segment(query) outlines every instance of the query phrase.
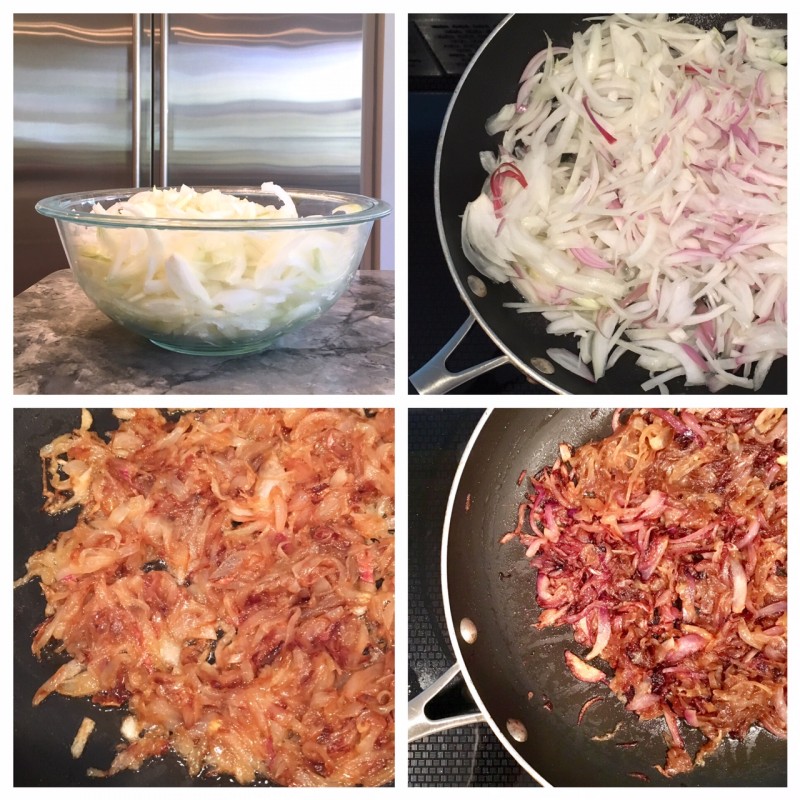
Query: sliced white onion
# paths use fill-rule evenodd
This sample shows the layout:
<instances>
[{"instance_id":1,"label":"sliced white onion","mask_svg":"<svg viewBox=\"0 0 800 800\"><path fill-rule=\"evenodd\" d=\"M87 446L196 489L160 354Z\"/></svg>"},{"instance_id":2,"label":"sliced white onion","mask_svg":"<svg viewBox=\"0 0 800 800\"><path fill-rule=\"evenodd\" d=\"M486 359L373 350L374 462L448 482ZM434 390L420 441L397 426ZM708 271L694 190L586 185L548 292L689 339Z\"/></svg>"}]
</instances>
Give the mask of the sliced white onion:
<instances>
[{"instance_id":1,"label":"sliced white onion","mask_svg":"<svg viewBox=\"0 0 800 800\"><path fill-rule=\"evenodd\" d=\"M287 327L293 320L321 311L344 285L357 266L352 259L364 226L349 225L336 228L260 231L255 229L238 231L75 226L76 271L91 297L112 316L169 336L186 336L216 345L225 345L241 338ZM282 204L264 205L217 190L199 191L186 187L141 191L107 209L97 204L93 213L133 218L254 220L278 218L295 219L299 214L289 193L273 183L263 183L260 189L275 195ZM344 206L333 213L357 209Z\"/></svg>"},{"instance_id":2,"label":"sliced white onion","mask_svg":"<svg viewBox=\"0 0 800 800\"><path fill-rule=\"evenodd\" d=\"M462 225L463 252L480 273L499 283L511 280L527 302L513 305L523 312L558 309L559 318L548 317L550 333L576 336L578 356L568 359L559 347L553 360L590 381L600 380L629 344L647 339L646 351L632 347L651 376L642 387L666 389L666 382L682 376L686 385L704 385L713 391L733 385L759 389L774 361L787 353L786 241L787 237L787 108L785 31L758 28L745 18L725 27L730 37L658 15L616 15L604 18L576 35L570 50L549 47L533 57L521 79L520 96L491 119L490 129L504 134L498 155L481 154L486 171L514 172L516 180L487 180L482 193L465 210ZM610 307L617 316L617 332L600 331L598 320Z\"/></svg>"}]
</instances>

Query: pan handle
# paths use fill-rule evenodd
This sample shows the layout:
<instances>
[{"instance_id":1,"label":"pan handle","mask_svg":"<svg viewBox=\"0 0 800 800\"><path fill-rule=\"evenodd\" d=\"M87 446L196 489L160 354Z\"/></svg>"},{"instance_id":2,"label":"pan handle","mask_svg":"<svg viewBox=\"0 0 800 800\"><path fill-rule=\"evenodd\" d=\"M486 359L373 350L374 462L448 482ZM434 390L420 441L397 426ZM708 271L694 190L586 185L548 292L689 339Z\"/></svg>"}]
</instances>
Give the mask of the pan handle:
<instances>
[{"instance_id":1,"label":"pan handle","mask_svg":"<svg viewBox=\"0 0 800 800\"><path fill-rule=\"evenodd\" d=\"M410 376L409 380L420 394L444 394L470 380L510 362L509 356L503 355L456 373L451 372L447 369L446 361L469 331L476 320L471 314L466 321L453 336L431 360Z\"/></svg>"},{"instance_id":2,"label":"pan handle","mask_svg":"<svg viewBox=\"0 0 800 800\"><path fill-rule=\"evenodd\" d=\"M460 674L460 668L457 662L426 689L408 703L408 741L411 742L429 735L458 727L474 724L485 721L485 717L480 711L468 713L441 719L431 719L426 716L425 709L427 704L443 690L454 678Z\"/></svg>"}]
</instances>

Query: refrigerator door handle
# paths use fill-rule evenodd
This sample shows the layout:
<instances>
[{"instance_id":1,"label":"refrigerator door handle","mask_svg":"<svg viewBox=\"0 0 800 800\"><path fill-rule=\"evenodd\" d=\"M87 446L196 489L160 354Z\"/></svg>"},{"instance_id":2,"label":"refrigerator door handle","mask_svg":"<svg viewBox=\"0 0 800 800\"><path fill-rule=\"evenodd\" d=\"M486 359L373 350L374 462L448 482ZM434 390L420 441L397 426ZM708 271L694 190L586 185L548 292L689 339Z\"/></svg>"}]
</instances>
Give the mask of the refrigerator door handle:
<instances>
[{"instance_id":1,"label":"refrigerator door handle","mask_svg":"<svg viewBox=\"0 0 800 800\"><path fill-rule=\"evenodd\" d=\"M166 187L168 183L169 121L168 84L168 53L169 23L168 14L161 14L160 19L159 89L159 125L160 185Z\"/></svg>"},{"instance_id":2,"label":"refrigerator door handle","mask_svg":"<svg viewBox=\"0 0 800 800\"><path fill-rule=\"evenodd\" d=\"M133 32L132 45L132 153L132 187L140 188L141 164L142 99L141 92L142 85L141 78L142 63L141 54L142 43L141 28L141 14L133 14L133 21L132 28Z\"/></svg>"}]
</instances>

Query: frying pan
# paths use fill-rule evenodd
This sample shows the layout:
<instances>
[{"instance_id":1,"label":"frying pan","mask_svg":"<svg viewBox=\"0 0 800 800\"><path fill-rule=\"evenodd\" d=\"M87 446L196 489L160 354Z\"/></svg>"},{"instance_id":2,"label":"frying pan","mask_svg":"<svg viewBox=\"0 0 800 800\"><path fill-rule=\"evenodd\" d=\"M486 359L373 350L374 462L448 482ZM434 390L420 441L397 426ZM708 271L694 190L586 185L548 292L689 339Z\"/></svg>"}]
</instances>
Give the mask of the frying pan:
<instances>
[{"instance_id":1,"label":"frying pan","mask_svg":"<svg viewBox=\"0 0 800 800\"><path fill-rule=\"evenodd\" d=\"M469 288L467 278L479 275L461 250L461 216L468 202L473 200L487 177L477 157L482 150L496 150L501 134L491 138L485 131L485 121L503 105L516 97L519 77L530 58L547 44L548 34L555 46L571 46L573 33L587 28L586 14L551 14L543 15L511 15L501 22L475 55L461 79L446 114L438 145L434 182L436 213L441 243L453 280L470 314L466 322L434 358L409 378L420 394L444 393L500 365L511 363L529 377L554 392L568 394L642 394L641 384L650 377L647 371L635 365L636 356L628 352L605 377L593 385L549 360L546 353L547 348L569 346L568 338L546 333L547 322L540 314L520 314L503 306L507 302L519 302L520 296L510 283L500 285L480 276L488 290L485 297L477 297ZM458 373L448 372L446 360L476 321L502 353L496 358ZM784 394L787 389L787 359L777 359L760 391L766 394ZM721 27L725 22L742 15L725 14L681 14L689 22L703 28ZM788 20L785 14L754 14L754 24L784 29ZM685 387L679 378L667 384L672 393L706 394L706 387ZM723 393L752 394L750 390L728 386Z\"/></svg>"},{"instance_id":2,"label":"frying pan","mask_svg":"<svg viewBox=\"0 0 800 800\"><path fill-rule=\"evenodd\" d=\"M485 412L467 446L453 481L445 517L441 569L447 627L458 663L409 705L409 739L478 721L486 721L508 751L531 776L545 786L785 786L787 781L787 744L760 728L753 728L743 741L726 740L703 766L668 780L653 767L664 762L667 748L663 720L641 722L606 689L578 681L567 671L563 656L565 648L580 653L569 629L536 630L533 625L538 616L535 576L518 542L498 545L499 536L515 527L518 507L526 487L516 485L523 468L531 474L554 462L560 441L578 445L610 434L612 409L499 409ZM427 719L425 706L460 673L480 712L438 720ZM690 753L703 741L700 733L684 726L684 737ZM576 724L582 705L594 695L604 698L588 709L581 725ZM593 739L617 731L605 741Z\"/></svg>"},{"instance_id":3,"label":"frying pan","mask_svg":"<svg viewBox=\"0 0 800 800\"><path fill-rule=\"evenodd\" d=\"M34 580L14 590L14 667L13 682L14 704L14 786L89 786L98 788L156 786L168 787L237 785L232 778L203 776L192 779L175 755L149 761L137 772L126 771L108 778L90 778L85 774L88 767L107 769L115 754L115 747L120 741L120 725L127 712L120 709L100 710L84 698L67 698L53 693L37 707L31 706L34 693L67 659L54 656L39 661L30 653L33 630L44 618L44 602L38 581ZM77 511L53 517L42 511L40 447L80 425L81 409L14 409L14 579L25 575L25 562L35 551L42 548L60 532L74 527ZM84 716L91 717L97 724L80 759L72 759L70 746ZM95 431L104 432L115 430L119 423L109 409L92 410Z\"/></svg>"}]
</instances>

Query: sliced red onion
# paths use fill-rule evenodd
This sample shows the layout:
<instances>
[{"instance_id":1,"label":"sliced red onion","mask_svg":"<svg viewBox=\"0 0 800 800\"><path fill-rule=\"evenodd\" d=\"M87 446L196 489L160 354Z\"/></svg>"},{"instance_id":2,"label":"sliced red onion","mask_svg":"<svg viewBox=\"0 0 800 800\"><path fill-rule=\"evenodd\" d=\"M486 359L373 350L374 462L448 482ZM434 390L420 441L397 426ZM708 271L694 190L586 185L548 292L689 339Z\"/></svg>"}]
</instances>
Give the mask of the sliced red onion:
<instances>
[{"instance_id":1,"label":"sliced red onion","mask_svg":"<svg viewBox=\"0 0 800 800\"><path fill-rule=\"evenodd\" d=\"M545 507L544 512L544 528L543 533L544 537L550 541L558 541L560 535L559 526L555 518L552 503L548 503Z\"/></svg>"},{"instance_id":2,"label":"sliced red onion","mask_svg":"<svg viewBox=\"0 0 800 800\"><path fill-rule=\"evenodd\" d=\"M579 713L577 723L579 725L581 725L584 717L589 708L598 703L602 702L603 698L599 696L593 696L586 701L582 706Z\"/></svg>"},{"instance_id":3,"label":"sliced red onion","mask_svg":"<svg viewBox=\"0 0 800 800\"><path fill-rule=\"evenodd\" d=\"M590 120L597 129L603 136L609 144L614 144L618 140L601 125L589 106L588 98L584 97L583 100L583 106Z\"/></svg>"},{"instance_id":4,"label":"sliced red onion","mask_svg":"<svg viewBox=\"0 0 800 800\"><path fill-rule=\"evenodd\" d=\"M542 600L537 629L569 625L585 657L565 651L565 662L573 675L583 682L608 682L609 690L645 721L663 715L670 732L670 751L663 769L665 775L690 770L694 761L682 746L680 719L708 738L698 753L702 760L728 734L736 736L742 725L758 724L783 736L787 645L786 632L786 412L733 407L713 409L638 410L612 413L612 435L579 448L560 447L552 466L536 473L522 507L538 506L530 518L535 535L519 535L526 548L535 537L541 544L530 564L538 571L537 588ZM541 530L548 517L560 524L558 541L547 540ZM665 446L650 447L644 431L654 431ZM754 668L763 691L752 691ZM602 671L590 664L597 657L603 657ZM606 663L613 673L605 678ZM686 446L692 440L702 447Z\"/></svg>"},{"instance_id":5,"label":"sliced red onion","mask_svg":"<svg viewBox=\"0 0 800 800\"><path fill-rule=\"evenodd\" d=\"M707 437L700 424L694 414L683 409L680 413L680 419L692 433L698 442L702 445L707 441ZM701 362L705 365L705 360Z\"/></svg>"},{"instance_id":6,"label":"sliced red onion","mask_svg":"<svg viewBox=\"0 0 800 800\"><path fill-rule=\"evenodd\" d=\"M679 434L684 436L692 434L689 427L671 412L665 409L653 408L647 410L655 416L657 416L669 425Z\"/></svg>"},{"instance_id":7,"label":"sliced red onion","mask_svg":"<svg viewBox=\"0 0 800 800\"><path fill-rule=\"evenodd\" d=\"M636 518L649 520L658 517L663 510L666 504L667 496L663 491L654 489L650 493L638 507L636 511Z\"/></svg>"},{"instance_id":8,"label":"sliced red onion","mask_svg":"<svg viewBox=\"0 0 800 800\"><path fill-rule=\"evenodd\" d=\"M666 536L660 536L653 540L649 545L646 551L639 560L638 569L641 576L644 580L649 580L653 574L667 549L670 539Z\"/></svg>"},{"instance_id":9,"label":"sliced red onion","mask_svg":"<svg viewBox=\"0 0 800 800\"><path fill-rule=\"evenodd\" d=\"M612 271L616 269L614 265L609 263L599 256L595 249L584 247L579 248L570 248L569 252L581 263L592 268Z\"/></svg>"},{"instance_id":10,"label":"sliced red onion","mask_svg":"<svg viewBox=\"0 0 800 800\"><path fill-rule=\"evenodd\" d=\"M633 699L626 704L626 709L633 712L639 713L655 706L659 703L661 698L658 694L650 692L644 692L635 695Z\"/></svg>"},{"instance_id":11,"label":"sliced red onion","mask_svg":"<svg viewBox=\"0 0 800 800\"><path fill-rule=\"evenodd\" d=\"M667 652L663 659L666 664L676 664L688 656L706 647L707 642L705 638L697 634L687 634L673 640L675 646Z\"/></svg>"},{"instance_id":12,"label":"sliced red onion","mask_svg":"<svg viewBox=\"0 0 800 800\"><path fill-rule=\"evenodd\" d=\"M499 165L492 174L490 181L493 205L496 217L501 218L504 206L502 187L505 180L511 178L521 185L523 189L527 188L528 184L526 179L519 167L512 163L508 162L504 162Z\"/></svg>"},{"instance_id":13,"label":"sliced red onion","mask_svg":"<svg viewBox=\"0 0 800 800\"><path fill-rule=\"evenodd\" d=\"M758 620L764 617L777 616L786 612L787 608L787 601L783 600L772 603L758 610L754 615L754 619Z\"/></svg>"},{"instance_id":14,"label":"sliced red onion","mask_svg":"<svg viewBox=\"0 0 800 800\"><path fill-rule=\"evenodd\" d=\"M597 382L628 349L640 355L637 363L652 374L642 385L665 392L676 377L717 392L731 386L751 389L760 387L775 360L786 354L787 331L786 240L787 175L785 69L776 61L765 75L764 62L754 57L766 35L775 54L786 45L777 35L754 28L736 29L737 46L707 40L707 32L698 30L694 46L688 27L673 41L674 30L652 15L633 21L615 14L590 29L557 61L545 51L536 54L522 80L517 110L508 102L492 124L505 131L496 156L481 158L491 178L485 191L489 203L472 202L463 216L464 252L480 271L497 282L512 279L519 264L524 277L514 282L528 304L512 304L524 312L550 307L570 312L554 321L551 333L576 337L580 356L564 368ZM600 316L610 308L618 313L635 303L637 307L620 315L615 342L600 326ZM511 158L531 184L523 187L517 174L502 168ZM506 200L501 183L511 178L521 185ZM613 148L597 147L596 129ZM646 344L637 333L654 333ZM686 63L686 47L691 50L694 63ZM770 325L769 339L757 328ZM492 216L491 236L484 216Z\"/></svg>"},{"instance_id":15,"label":"sliced red onion","mask_svg":"<svg viewBox=\"0 0 800 800\"><path fill-rule=\"evenodd\" d=\"M545 608L553 608L561 605L564 598L564 592L556 590L555 592L551 592L550 587L550 579L545 573L540 571L537 580L537 601L540 607Z\"/></svg>"},{"instance_id":16,"label":"sliced red onion","mask_svg":"<svg viewBox=\"0 0 800 800\"><path fill-rule=\"evenodd\" d=\"M786 697L786 686L777 686L773 694L773 704L780 719L781 719L785 724L788 718L788 713Z\"/></svg>"},{"instance_id":17,"label":"sliced red onion","mask_svg":"<svg viewBox=\"0 0 800 800\"><path fill-rule=\"evenodd\" d=\"M359 576L362 581L369 583L375 583L374 569L374 565L372 557L369 551L364 550L358 554L357 561L359 572Z\"/></svg>"},{"instance_id":18,"label":"sliced red onion","mask_svg":"<svg viewBox=\"0 0 800 800\"><path fill-rule=\"evenodd\" d=\"M593 647L589 653L584 657L586 661L590 661L596 657L602 655L603 651L610 639L611 632L610 617L607 609L602 607L597 610L596 618L597 632Z\"/></svg>"},{"instance_id":19,"label":"sliced red onion","mask_svg":"<svg viewBox=\"0 0 800 800\"><path fill-rule=\"evenodd\" d=\"M588 664L570 650L564 650L564 656L566 664L573 676L579 680L589 683L594 683L606 681L606 675L600 670Z\"/></svg>"},{"instance_id":20,"label":"sliced red onion","mask_svg":"<svg viewBox=\"0 0 800 800\"><path fill-rule=\"evenodd\" d=\"M733 613L741 613L745 607L747 596L747 577L741 562L737 556L732 554L729 562L732 586L732 590L731 609Z\"/></svg>"},{"instance_id":21,"label":"sliced red onion","mask_svg":"<svg viewBox=\"0 0 800 800\"><path fill-rule=\"evenodd\" d=\"M664 710L664 717L673 742L674 747L681 749L685 749L685 746L679 730L677 720L673 712L666 708Z\"/></svg>"},{"instance_id":22,"label":"sliced red onion","mask_svg":"<svg viewBox=\"0 0 800 800\"><path fill-rule=\"evenodd\" d=\"M693 727L697 727L699 724L699 720L697 710L693 708L686 708L684 712L684 719L686 723Z\"/></svg>"}]
</instances>

